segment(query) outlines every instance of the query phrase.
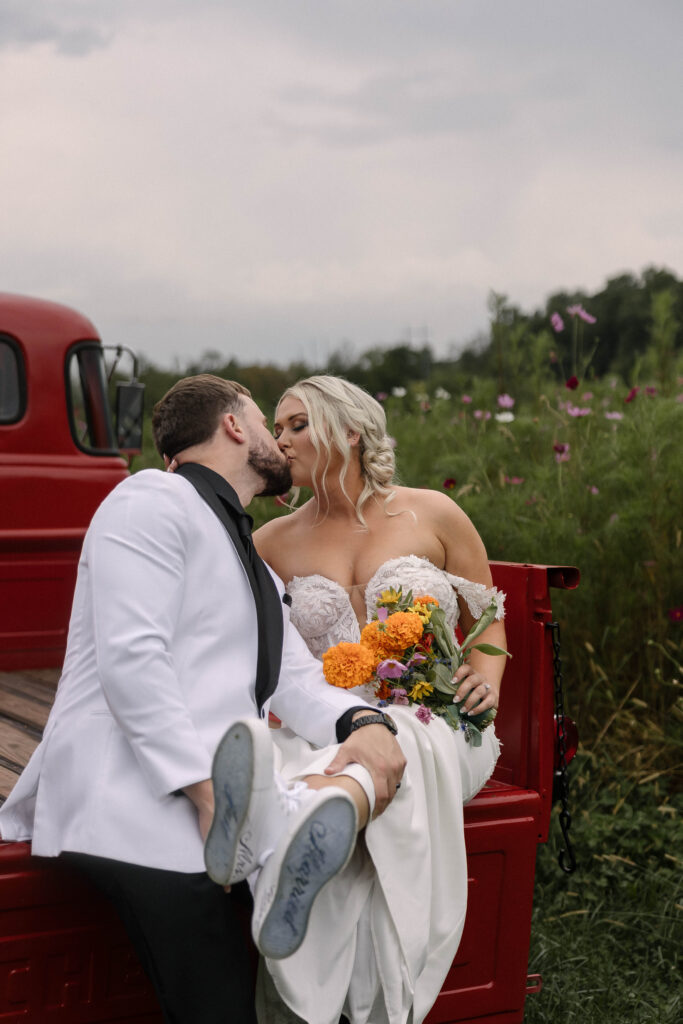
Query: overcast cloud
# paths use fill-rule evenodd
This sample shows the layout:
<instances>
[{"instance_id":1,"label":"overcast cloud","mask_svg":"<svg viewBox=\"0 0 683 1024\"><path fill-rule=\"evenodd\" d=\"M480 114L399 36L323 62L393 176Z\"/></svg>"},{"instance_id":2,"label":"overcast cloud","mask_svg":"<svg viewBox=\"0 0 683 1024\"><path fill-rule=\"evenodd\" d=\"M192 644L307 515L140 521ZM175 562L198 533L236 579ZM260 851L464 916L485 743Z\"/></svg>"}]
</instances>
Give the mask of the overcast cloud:
<instances>
[{"instance_id":1,"label":"overcast cloud","mask_svg":"<svg viewBox=\"0 0 683 1024\"><path fill-rule=\"evenodd\" d=\"M377 344L428 340L439 353L461 346L486 326L486 295L492 288L531 310L558 287L598 289L610 275L656 263L683 275L683 140L681 127L683 4L674 0L348 0L4 0L0 4L0 178L2 241L0 288L62 301L91 316L108 342L127 343L161 365L182 364L211 347L243 361L323 360L346 340L357 352Z\"/></svg>"}]
</instances>

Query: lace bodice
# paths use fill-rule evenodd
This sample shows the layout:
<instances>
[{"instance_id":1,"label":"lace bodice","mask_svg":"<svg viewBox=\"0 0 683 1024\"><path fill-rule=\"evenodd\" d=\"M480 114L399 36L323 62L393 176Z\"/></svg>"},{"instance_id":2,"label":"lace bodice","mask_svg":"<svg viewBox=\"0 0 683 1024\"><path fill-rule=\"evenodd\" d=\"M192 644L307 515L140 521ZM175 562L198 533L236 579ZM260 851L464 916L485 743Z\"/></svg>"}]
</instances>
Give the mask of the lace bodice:
<instances>
[{"instance_id":1,"label":"lace bodice","mask_svg":"<svg viewBox=\"0 0 683 1024\"><path fill-rule=\"evenodd\" d=\"M472 615L478 619L494 597L497 604L497 619L504 618L504 593L467 580L440 569L427 559L412 554L392 559L381 565L367 584L365 595L367 620L371 619L375 610L375 601L380 592L392 586L396 589L401 585L404 593L412 589L414 594L427 593L437 598L450 624L455 628L459 617L458 596L462 597ZM346 590L334 580L318 574L304 577L294 577L286 588L292 600L291 620L303 637L312 653L318 658L330 647L342 641L355 642L360 641L360 627Z\"/></svg>"}]
</instances>

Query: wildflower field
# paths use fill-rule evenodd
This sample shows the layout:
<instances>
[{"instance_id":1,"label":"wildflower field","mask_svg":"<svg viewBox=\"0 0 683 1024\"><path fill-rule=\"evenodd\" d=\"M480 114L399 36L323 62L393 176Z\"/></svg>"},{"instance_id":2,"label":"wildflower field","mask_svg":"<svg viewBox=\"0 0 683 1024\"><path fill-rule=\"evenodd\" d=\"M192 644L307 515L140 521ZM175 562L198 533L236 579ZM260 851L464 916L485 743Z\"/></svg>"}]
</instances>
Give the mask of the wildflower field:
<instances>
[{"instance_id":1,"label":"wildflower field","mask_svg":"<svg viewBox=\"0 0 683 1024\"><path fill-rule=\"evenodd\" d=\"M683 1016L681 963L683 835L681 820L683 694L681 683L683 612L683 474L682 470L683 364L675 355L674 338L683 319L673 317L673 292L659 291L650 298L650 344L629 360L627 372L594 373L591 333L595 319L575 297L562 307L548 307L543 325L533 334L494 302L490 347L484 355L424 368L425 356L403 346L383 356L371 351L355 369L332 363L317 372L338 372L365 385L384 403L402 484L445 491L464 508L482 534L490 559L578 566L582 577L577 591L553 591L553 607L561 628L566 711L578 722L581 744L570 770L571 832L578 870L568 877L556 865L561 836L556 822L548 845L539 849L529 972L544 975L544 990L527 998L526 1024L676 1024ZM311 368L247 368L251 379L233 365L189 367L189 372L207 369L244 380L269 414L277 394ZM287 511L273 499L257 499L250 508L257 525ZM620 287L634 309L634 280L618 278L599 296L604 303ZM135 467L160 464L149 448ZM615 345L612 366L626 367L624 351Z\"/></svg>"},{"instance_id":2,"label":"wildflower field","mask_svg":"<svg viewBox=\"0 0 683 1024\"><path fill-rule=\"evenodd\" d=\"M675 1024L683 1014L681 975L683 833L680 816L683 709L680 636L683 625L683 475L681 471L681 402L650 384L635 390L612 377L570 390L562 382L521 401L486 380L459 394L408 385L383 398L403 484L446 490L475 521L492 559L574 565L582 572L577 591L553 591L553 607L561 626L566 710L579 724L581 748L570 769L571 834L578 865L575 875L565 876L556 862L562 836L555 820L549 845L539 849L529 972L544 975L544 990L527 998L526 1024ZM258 519L284 513L271 502L254 502Z\"/></svg>"}]
</instances>

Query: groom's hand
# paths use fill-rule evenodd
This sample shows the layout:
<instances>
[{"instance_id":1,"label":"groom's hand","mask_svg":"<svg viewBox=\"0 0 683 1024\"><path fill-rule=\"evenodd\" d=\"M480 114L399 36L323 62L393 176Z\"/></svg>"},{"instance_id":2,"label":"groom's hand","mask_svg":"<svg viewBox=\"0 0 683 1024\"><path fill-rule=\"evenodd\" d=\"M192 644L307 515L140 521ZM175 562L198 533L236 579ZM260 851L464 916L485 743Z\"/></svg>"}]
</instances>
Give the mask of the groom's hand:
<instances>
[{"instance_id":1,"label":"groom's hand","mask_svg":"<svg viewBox=\"0 0 683 1024\"><path fill-rule=\"evenodd\" d=\"M406 764L406 759L397 741L390 731L382 724L364 726L352 733L341 745L334 759L325 770L325 775L333 775L341 772L348 763L358 763L364 766L371 775L375 791L375 817L384 811L395 795L404 772ZM353 719L367 715L368 711L363 710L354 715Z\"/></svg>"}]
</instances>

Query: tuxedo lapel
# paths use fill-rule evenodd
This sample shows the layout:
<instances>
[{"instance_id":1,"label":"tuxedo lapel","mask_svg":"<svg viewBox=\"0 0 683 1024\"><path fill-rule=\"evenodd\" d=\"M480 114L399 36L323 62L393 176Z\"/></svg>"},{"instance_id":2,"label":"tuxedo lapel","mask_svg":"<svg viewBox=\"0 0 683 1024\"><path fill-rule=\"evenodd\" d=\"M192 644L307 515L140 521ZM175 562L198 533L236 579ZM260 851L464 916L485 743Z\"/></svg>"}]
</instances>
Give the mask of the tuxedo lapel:
<instances>
[{"instance_id":1,"label":"tuxedo lapel","mask_svg":"<svg viewBox=\"0 0 683 1024\"><path fill-rule=\"evenodd\" d=\"M250 527L251 520L242 508L235 493L218 474L199 464L185 462L175 472L188 480L214 512L225 528L244 567L254 597L257 615L258 649L255 693L259 715L265 702L276 690L281 665L283 642L282 602L271 574L253 546Z\"/></svg>"}]
</instances>

